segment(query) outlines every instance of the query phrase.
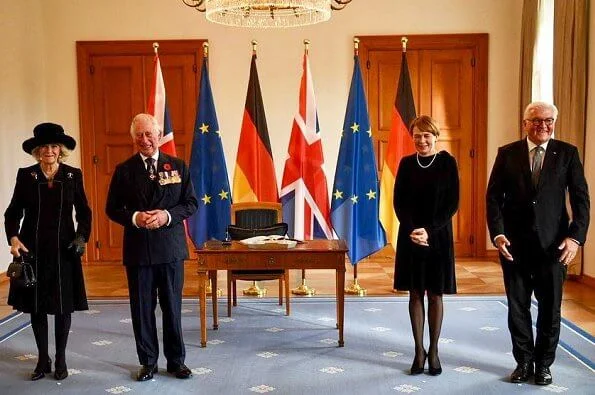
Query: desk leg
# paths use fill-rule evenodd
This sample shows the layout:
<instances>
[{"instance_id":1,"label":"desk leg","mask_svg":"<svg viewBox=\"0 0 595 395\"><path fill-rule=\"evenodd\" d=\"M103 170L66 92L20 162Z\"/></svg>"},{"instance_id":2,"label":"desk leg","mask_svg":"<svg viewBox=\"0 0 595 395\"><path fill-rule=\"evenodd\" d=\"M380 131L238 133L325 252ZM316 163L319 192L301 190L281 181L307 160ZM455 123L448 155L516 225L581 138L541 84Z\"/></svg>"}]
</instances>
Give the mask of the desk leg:
<instances>
[{"instance_id":1,"label":"desk leg","mask_svg":"<svg viewBox=\"0 0 595 395\"><path fill-rule=\"evenodd\" d=\"M337 268L336 275L336 280L337 288L336 292L337 298L337 327L339 331L339 339L338 343L339 347L343 347L344 345L343 331L344 327L344 306L345 270L343 266L343 270Z\"/></svg>"},{"instance_id":2,"label":"desk leg","mask_svg":"<svg viewBox=\"0 0 595 395\"><path fill-rule=\"evenodd\" d=\"M218 330L218 303L217 292L213 291L212 294L213 317L213 328L214 330ZM212 290L217 290L217 272L216 270L212 270L210 271L209 272L209 276L212 282L211 287L212 285Z\"/></svg>"},{"instance_id":3,"label":"desk leg","mask_svg":"<svg viewBox=\"0 0 595 395\"><path fill-rule=\"evenodd\" d=\"M201 347L206 347L207 342L206 321L206 290L208 278L207 277L207 272L199 270L198 272L199 296L199 319L200 323L201 343L200 341Z\"/></svg>"}]
</instances>

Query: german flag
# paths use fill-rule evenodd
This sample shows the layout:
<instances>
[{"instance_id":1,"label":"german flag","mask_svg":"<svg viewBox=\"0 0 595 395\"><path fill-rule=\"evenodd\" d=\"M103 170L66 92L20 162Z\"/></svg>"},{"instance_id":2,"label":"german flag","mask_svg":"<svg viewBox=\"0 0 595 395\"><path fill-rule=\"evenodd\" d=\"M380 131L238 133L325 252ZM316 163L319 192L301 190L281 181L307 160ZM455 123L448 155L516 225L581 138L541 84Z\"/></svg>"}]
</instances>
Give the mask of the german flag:
<instances>
[{"instance_id":1,"label":"german flag","mask_svg":"<svg viewBox=\"0 0 595 395\"><path fill-rule=\"evenodd\" d=\"M256 53L253 53L251 62L250 75L239 143L233 182L233 202L278 202L278 190L270 142L256 64Z\"/></svg>"},{"instance_id":2,"label":"german flag","mask_svg":"<svg viewBox=\"0 0 595 395\"><path fill-rule=\"evenodd\" d=\"M405 50L403 49L400 73L395 101L393 109L391 129L387 145L386 153L382 169L382 173L380 183L380 202L379 213L380 221L386 233L387 240L396 250L396 244L399 225L393 206L394 184L399 163L402 157L416 151L408 131L408 127L410 123L416 116L415 105L412 92L411 83Z\"/></svg>"}]
</instances>

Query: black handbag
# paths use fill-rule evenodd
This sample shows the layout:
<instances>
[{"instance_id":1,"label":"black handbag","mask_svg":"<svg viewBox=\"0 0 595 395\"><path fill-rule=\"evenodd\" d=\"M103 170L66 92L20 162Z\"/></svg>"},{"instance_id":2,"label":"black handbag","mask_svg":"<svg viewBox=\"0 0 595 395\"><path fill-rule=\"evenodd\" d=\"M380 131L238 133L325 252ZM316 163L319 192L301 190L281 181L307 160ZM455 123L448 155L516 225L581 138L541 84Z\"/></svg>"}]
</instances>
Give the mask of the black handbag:
<instances>
[{"instance_id":1,"label":"black handbag","mask_svg":"<svg viewBox=\"0 0 595 395\"><path fill-rule=\"evenodd\" d=\"M30 288L36 286L36 277L31 264L30 265L31 256L26 256L22 253L20 257L14 257L12 262L9 265L6 274L10 279L11 286L14 286L20 288Z\"/></svg>"}]
</instances>

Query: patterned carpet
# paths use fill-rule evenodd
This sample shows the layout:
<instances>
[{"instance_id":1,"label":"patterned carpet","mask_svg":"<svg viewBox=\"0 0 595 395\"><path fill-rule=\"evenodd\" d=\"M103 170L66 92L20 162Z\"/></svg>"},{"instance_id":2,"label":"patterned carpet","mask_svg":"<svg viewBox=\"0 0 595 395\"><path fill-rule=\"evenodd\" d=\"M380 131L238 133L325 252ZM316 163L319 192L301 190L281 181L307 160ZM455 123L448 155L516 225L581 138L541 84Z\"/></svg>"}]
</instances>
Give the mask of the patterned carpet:
<instances>
[{"instance_id":1,"label":"patterned carpet","mask_svg":"<svg viewBox=\"0 0 595 395\"><path fill-rule=\"evenodd\" d=\"M337 348L338 333L335 327L336 307L332 298L292 299L292 316L287 317L274 299L241 299L231 319L220 317L219 331L208 330L208 348L200 348L196 301L186 301L183 308L183 322L187 356L186 363L195 374L190 380L178 380L165 372L166 360L161 356L159 372L152 381L141 383L132 380L138 366L127 302L94 302L89 311L74 314L67 355L70 377L59 383L51 375L37 382L27 379L36 362L36 350L27 315L16 313L0 322L0 394L104 394L108 393L211 394L374 394L429 393L451 394L556 393L583 394L592 393L595 386L595 339L571 323L564 322L557 359L552 368L555 384L542 388L531 383L517 385L508 383L508 377L514 365L506 322L506 305L500 297L445 297L445 318L440 345L440 354L444 373L437 377L427 375L410 376L408 372L413 356L406 297L347 298L345 309L345 348ZM227 311L222 300L219 311Z\"/></svg>"}]
</instances>

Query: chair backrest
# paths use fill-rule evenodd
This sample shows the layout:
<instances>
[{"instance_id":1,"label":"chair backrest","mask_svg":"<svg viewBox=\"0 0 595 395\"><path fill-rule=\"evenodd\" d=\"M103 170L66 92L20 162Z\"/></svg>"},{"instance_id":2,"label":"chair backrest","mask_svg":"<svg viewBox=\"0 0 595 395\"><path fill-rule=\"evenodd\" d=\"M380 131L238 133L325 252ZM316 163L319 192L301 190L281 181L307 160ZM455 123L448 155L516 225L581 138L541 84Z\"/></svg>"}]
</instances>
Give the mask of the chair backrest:
<instances>
[{"instance_id":1,"label":"chair backrest","mask_svg":"<svg viewBox=\"0 0 595 395\"><path fill-rule=\"evenodd\" d=\"M282 207L281 203L273 202L245 202L241 203L235 203L231 205L231 224L246 228L250 228L252 229L265 227L282 222Z\"/></svg>"}]
</instances>

